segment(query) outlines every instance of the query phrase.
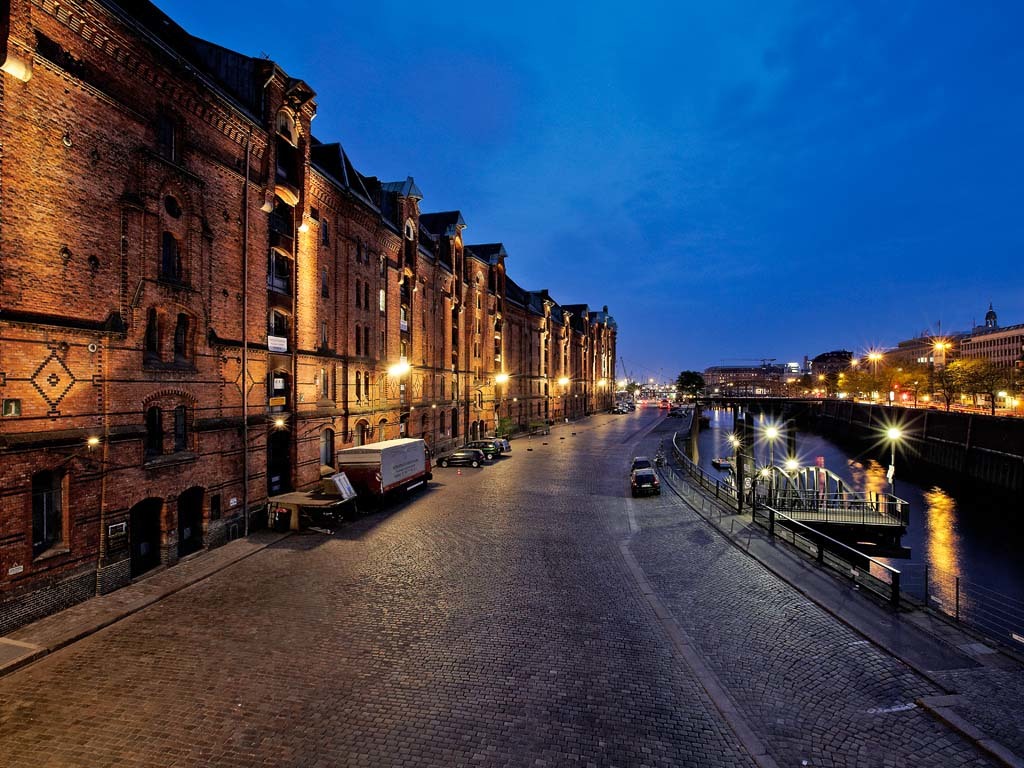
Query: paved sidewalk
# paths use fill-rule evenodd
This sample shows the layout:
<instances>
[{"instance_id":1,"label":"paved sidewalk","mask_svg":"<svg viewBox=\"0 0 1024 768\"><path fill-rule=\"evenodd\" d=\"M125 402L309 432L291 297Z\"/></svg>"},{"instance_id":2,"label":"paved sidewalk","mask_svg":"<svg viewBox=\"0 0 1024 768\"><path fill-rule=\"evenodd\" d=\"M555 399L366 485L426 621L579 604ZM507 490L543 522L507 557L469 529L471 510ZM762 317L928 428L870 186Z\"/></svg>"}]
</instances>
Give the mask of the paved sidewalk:
<instances>
[{"instance_id":1,"label":"paved sidewalk","mask_svg":"<svg viewBox=\"0 0 1024 768\"><path fill-rule=\"evenodd\" d=\"M741 549L835 617L945 691L947 695L922 697L917 703L1007 766L1024 768L1024 723L1019 716L1019 704L1024 698L1024 665L966 628L919 609L895 614L855 587L853 583L813 564L749 519L727 509L676 472L664 471L663 475L683 500L698 514Z\"/></svg>"},{"instance_id":2,"label":"paved sidewalk","mask_svg":"<svg viewBox=\"0 0 1024 768\"><path fill-rule=\"evenodd\" d=\"M232 565L277 542L290 534L261 531L244 538L232 541L218 548L193 555L172 567L160 570L125 587L105 595L92 598L62 611L29 624L0 639L0 676L7 674L48 654L96 632Z\"/></svg>"}]
</instances>

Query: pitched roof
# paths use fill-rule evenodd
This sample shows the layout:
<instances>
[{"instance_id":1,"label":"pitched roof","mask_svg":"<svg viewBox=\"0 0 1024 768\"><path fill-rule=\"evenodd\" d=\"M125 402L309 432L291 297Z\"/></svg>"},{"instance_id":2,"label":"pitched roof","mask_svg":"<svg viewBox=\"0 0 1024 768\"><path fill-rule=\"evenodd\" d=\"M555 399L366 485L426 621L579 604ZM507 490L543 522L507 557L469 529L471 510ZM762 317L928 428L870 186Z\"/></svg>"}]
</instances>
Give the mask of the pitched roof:
<instances>
[{"instance_id":1,"label":"pitched roof","mask_svg":"<svg viewBox=\"0 0 1024 768\"><path fill-rule=\"evenodd\" d=\"M452 211L420 214L420 225L432 234L440 236L454 237L461 229L465 228L466 224L460 211Z\"/></svg>"}]
</instances>

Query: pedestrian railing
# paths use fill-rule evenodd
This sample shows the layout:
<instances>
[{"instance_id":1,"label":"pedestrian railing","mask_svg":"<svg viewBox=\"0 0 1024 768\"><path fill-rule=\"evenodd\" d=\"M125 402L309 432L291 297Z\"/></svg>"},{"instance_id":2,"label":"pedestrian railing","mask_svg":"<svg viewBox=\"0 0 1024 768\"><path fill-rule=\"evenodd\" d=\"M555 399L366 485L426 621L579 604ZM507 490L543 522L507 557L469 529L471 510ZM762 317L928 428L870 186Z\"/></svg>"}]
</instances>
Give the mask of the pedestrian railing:
<instances>
[{"instance_id":1,"label":"pedestrian railing","mask_svg":"<svg viewBox=\"0 0 1024 768\"><path fill-rule=\"evenodd\" d=\"M1020 650L1024 649L1024 599L1007 595L935 566L919 563L911 563L904 566L904 592L929 608L944 614L1012 647Z\"/></svg>"},{"instance_id":2,"label":"pedestrian railing","mask_svg":"<svg viewBox=\"0 0 1024 768\"><path fill-rule=\"evenodd\" d=\"M753 522L766 528L770 535L787 541L798 550L810 555L821 565L849 577L857 586L862 586L886 599L894 608L898 608L901 592L901 571L850 546L820 532L772 506L755 503L751 506ZM726 513L735 513L739 506L735 487L722 483L720 479L712 477L693 462L679 447L677 432L672 442L675 465L669 468L671 473L679 472L709 495L714 492L713 504L709 506L701 502L698 509L703 515L716 514L720 520ZM692 495L705 496L694 488L688 500L693 503ZM679 491L679 483L672 483L672 487Z\"/></svg>"}]
</instances>

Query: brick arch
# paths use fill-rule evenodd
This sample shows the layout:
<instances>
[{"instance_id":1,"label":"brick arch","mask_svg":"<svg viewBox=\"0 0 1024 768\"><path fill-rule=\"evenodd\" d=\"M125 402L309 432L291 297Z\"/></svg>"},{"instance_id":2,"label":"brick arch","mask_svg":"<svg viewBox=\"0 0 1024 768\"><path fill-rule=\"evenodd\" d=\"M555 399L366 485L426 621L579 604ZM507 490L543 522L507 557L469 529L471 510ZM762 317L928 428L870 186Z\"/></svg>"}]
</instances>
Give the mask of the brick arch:
<instances>
[{"instance_id":1,"label":"brick arch","mask_svg":"<svg viewBox=\"0 0 1024 768\"><path fill-rule=\"evenodd\" d=\"M198 402L196 397L190 392L184 389L166 388L149 394L141 402L143 411L154 405L160 405L163 403L173 403L176 405L184 404L190 407L194 407Z\"/></svg>"}]
</instances>

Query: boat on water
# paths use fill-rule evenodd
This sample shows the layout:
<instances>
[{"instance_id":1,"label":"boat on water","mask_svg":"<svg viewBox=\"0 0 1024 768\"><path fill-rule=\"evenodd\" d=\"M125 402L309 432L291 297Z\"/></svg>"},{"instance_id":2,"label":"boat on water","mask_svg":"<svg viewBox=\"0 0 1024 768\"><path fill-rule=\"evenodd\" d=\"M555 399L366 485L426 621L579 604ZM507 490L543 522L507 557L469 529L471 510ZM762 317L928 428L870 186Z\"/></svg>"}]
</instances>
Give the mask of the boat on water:
<instances>
[{"instance_id":1,"label":"boat on water","mask_svg":"<svg viewBox=\"0 0 1024 768\"><path fill-rule=\"evenodd\" d=\"M727 458L716 457L711 460L712 466L719 470L731 470L733 467L731 460Z\"/></svg>"}]
</instances>

